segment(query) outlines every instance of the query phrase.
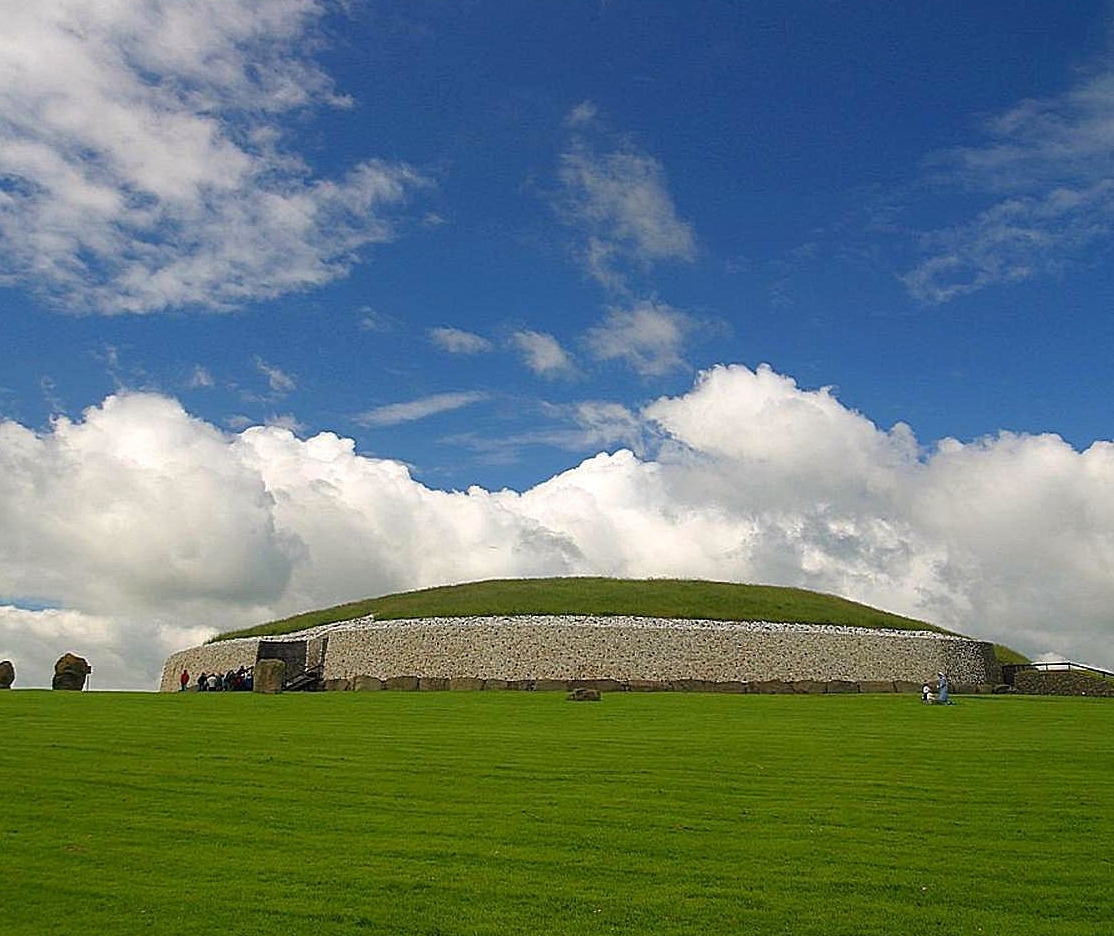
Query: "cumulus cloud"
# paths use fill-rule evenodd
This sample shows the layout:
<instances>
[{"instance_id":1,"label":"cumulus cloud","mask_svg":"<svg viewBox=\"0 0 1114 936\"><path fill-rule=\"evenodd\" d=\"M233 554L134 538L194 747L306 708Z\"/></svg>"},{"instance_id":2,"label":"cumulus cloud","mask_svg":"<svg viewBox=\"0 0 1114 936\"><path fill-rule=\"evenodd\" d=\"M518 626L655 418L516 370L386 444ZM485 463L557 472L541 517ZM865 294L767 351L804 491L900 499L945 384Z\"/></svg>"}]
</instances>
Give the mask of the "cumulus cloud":
<instances>
[{"instance_id":1,"label":"cumulus cloud","mask_svg":"<svg viewBox=\"0 0 1114 936\"><path fill-rule=\"evenodd\" d=\"M478 334L452 327L436 327L429 330L429 338L434 345L451 354L474 355L492 350L491 342Z\"/></svg>"},{"instance_id":2,"label":"cumulus cloud","mask_svg":"<svg viewBox=\"0 0 1114 936\"><path fill-rule=\"evenodd\" d=\"M571 357L551 334L528 330L522 330L512 334L511 343L520 353L525 364L534 373L547 378L571 377L577 372Z\"/></svg>"},{"instance_id":3,"label":"cumulus cloud","mask_svg":"<svg viewBox=\"0 0 1114 936\"><path fill-rule=\"evenodd\" d=\"M297 154L284 147L279 119L292 111L349 104L305 52L314 46L313 30L326 5L314 0L198 0L194 2L71 0L65 3L4 3L0 50L0 277L29 285L62 307L106 313L140 313L184 307L219 309L318 285L347 273L364 246L393 238L391 214L423 180L407 166L364 160L338 179L317 178Z\"/></svg>"},{"instance_id":4,"label":"cumulus cloud","mask_svg":"<svg viewBox=\"0 0 1114 936\"><path fill-rule=\"evenodd\" d=\"M923 259L901 278L914 297L931 302L943 302L996 285L1018 282L1059 269L1088 246L1109 239L1114 221L1114 71L1104 70L1086 77L1065 94L1041 100L1027 100L988 121L983 129L986 139L981 145L959 148L937 155L934 168L943 180L964 187L980 209L951 227L926 232L922 239Z\"/></svg>"},{"instance_id":5,"label":"cumulus cloud","mask_svg":"<svg viewBox=\"0 0 1114 936\"><path fill-rule=\"evenodd\" d=\"M358 424L373 427L394 425L426 418L430 416L459 409L485 399L486 395L478 391L467 391L436 394L414 400L383 405L359 415L354 419Z\"/></svg>"},{"instance_id":6,"label":"cumulus cloud","mask_svg":"<svg viewBox=\"0 0 1114 936\"><path fill-rule=\"evenodd\" d=\"M590 351L599 360L617 360L627 364L642 376L659 376L688 366L681 355L687 335L696 327L691 317L664 303L644 299L629 308L612 307L601 323L588 330L585 339Z\"/></svg>"},{"instance_id":7,"label":"cumulus cloud","mask_svg":"<svg viewBox=\"0 0 1114 936\"><path fill-rule=\"evenodd\" d=\"M1056 435L1003 434L969 443L948 440L922 447L904 424L885 430L841 403L831 389L807 390L767 367L719 366L703 373L688 394L656 400L637 415L601 404L581 414L585 428L657 434L657 448L641 457L626 449L601 453L526 491L440 491L419 484L398 461L360 456L351 441L326 432L303 440L277 425L228 434L187 414L175 400L152 394L116 394L75 421L60 419L40 433L8 420L0 426L0 654L15 660L24 686L48 681L47 664L66 650L88 651L101 685L152 687L164 655L218 630L367 595L487 577L586 574L699 577L803 586L837 593L1039 654L1050 651L1111 667L1111 609L1114 599L1114 443L1103 441L1079 452Z\"/></svg>"},{"instance_id":8,"label":"cumulus cloud","mask_svg":"<svg viewBox=\"0 0 1114 936\"><path fill-rule=\"evenodd\" d=\"M562 189L559 206L565 220L585 235L581 256L590 275L610 290L624 290L631 265L642 271L661 261L691 261L696 255L696 239L691 225L678 216L661 162L628 143L606 142L596 123L596 110L592 102L584 102L573 109L565 123L576 130L567 150L562 154L558 176Z\"/></svg>"}]
</instances>

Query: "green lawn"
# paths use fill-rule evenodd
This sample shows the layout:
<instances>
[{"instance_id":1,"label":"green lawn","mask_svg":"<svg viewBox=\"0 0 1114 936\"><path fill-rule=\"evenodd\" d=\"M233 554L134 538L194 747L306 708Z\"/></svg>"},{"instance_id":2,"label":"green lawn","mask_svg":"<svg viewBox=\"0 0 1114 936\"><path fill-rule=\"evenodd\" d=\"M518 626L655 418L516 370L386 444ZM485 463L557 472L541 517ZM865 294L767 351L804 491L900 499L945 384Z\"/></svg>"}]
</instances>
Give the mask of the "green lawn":
<instances>
[{"instance_id":1,"label":"green lawn","mask_svg":"<svg viewBox=\"0 0 1114 936\"><path fill-rule=\"evenodd\" d=\"M1114 703L1100 699L965 697L952 707L924 707L915 696L739 696L708 694L612 694L598 704L575 704L545 693L337 693L264 697L247 694L78 694L20 691L0 693L0 926L5 934L354 934L702 934L781 933L855 936L917 934L1109 934L1114 909Z\"/></svg>"},{"instance_id":2,"label":"green lawn","mask_svg":"<svg viewBox=\"0 0 1114 936\"><path fill-rule=\"evenodd\" d=\"M448 616L549 614L632 615L666 618L817 623L880 628L946 631L925 622L893 614L836 596L795 588L690 580L662 579L636 580L593 577L494 580L439 587L363 600L315 611L220 635L217 639L286 633L318 625L342 621L374 613L379 620Z\"/></svg>"}]
</instances>

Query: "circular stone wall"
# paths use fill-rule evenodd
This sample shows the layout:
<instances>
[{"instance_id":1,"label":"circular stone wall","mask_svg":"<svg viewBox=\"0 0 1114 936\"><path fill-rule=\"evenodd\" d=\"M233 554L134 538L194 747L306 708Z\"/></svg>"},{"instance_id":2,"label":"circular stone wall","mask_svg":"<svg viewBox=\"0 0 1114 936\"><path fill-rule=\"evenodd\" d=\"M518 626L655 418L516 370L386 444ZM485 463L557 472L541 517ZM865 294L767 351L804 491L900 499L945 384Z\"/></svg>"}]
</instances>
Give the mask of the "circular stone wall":
<instances>
[{"instance_id":1,"label":"circular stone wall","mask_svg":"<svg viewBox=\"0 0 1114 936\"><path fill-rule=\"evenodd\" d=\"M377 622L369 617L274 638L281 641L327 637L323 675L326 680L353 680L361 675L383 680L403 675L435 679L570 680L751 682L772 680L923 681L942 671L959 683L997 683L998 671L992 644L928 631L875 630L842 626L660 619L614 616L525 616L509 617L434 618ZM180 669L220 669L256 658L258 638L219 642L176 654L167 661L161 689L176 689Z\"/></svg>"}]
</instances>

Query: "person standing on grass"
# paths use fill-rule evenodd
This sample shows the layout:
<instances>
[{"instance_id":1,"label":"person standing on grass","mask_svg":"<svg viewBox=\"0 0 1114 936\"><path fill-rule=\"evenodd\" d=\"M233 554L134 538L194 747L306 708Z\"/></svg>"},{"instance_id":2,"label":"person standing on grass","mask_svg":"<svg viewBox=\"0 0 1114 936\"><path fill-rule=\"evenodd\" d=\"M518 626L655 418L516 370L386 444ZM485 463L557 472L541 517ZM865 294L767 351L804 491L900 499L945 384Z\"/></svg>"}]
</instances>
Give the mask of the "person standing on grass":
<instances>
[{"instance_id":1,"label":"person standing on grass","mask_svg":"<svg viewBox=\"0 0 1114 936\"><path fill-rule=\"evenodd\" d=\"M186 691L189 683L189 672L184 668L180 675L180 691Z\"/></svg>"},{"instance_id":2,"label":"person standing on grass","mask_svg":"<svg viewBox=\"0 0 1114 936\"><path fill-rule=\"evenodd\" d=\"M949 700L948 691L948 682L945 673L941 672L938 675L938 686L936 696L936 702L943 704L948 704Z\"/></svg>"}]
</instances>

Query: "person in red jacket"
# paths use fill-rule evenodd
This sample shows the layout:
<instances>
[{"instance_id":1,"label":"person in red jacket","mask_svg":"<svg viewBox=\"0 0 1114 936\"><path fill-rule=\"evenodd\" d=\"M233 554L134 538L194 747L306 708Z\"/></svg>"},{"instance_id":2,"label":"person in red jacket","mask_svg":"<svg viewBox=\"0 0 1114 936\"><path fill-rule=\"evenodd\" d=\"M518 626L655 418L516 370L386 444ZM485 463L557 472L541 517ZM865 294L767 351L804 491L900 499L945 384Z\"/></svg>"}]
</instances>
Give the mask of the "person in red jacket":
<instances>
[{"instance_id":1,"label":"person in red jacket","mask_svg":"<svg viewBox=\"0 0 1114 936\"><path fill-rule=\"evenodd\" d=\"M187 670L183 669L180 675L180 691L184 691L187 689L189 682L189 675Z\"/></svg>"}]
</instances>

